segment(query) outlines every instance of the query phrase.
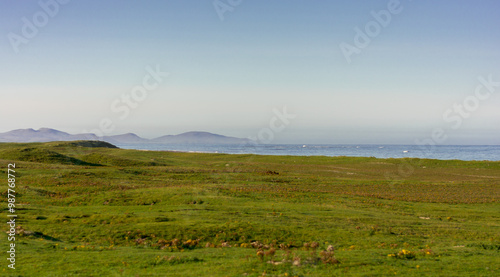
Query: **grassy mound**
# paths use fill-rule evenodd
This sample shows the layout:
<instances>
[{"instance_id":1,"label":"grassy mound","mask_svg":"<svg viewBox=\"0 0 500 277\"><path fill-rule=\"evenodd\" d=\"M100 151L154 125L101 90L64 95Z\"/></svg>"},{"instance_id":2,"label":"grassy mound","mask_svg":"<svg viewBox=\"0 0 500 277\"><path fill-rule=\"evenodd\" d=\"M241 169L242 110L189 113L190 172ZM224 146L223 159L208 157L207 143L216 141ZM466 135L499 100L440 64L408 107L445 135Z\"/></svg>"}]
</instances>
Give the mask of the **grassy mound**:
<instances>
[{"instance_id":1,"label":"grassy mound","mask_svg":"<svg viewBox=\"0 0 500 277\"><path fill-rule=\"evenodd\" d=\"M102 141L71 141L67 142L57 142L56 147L80 147L99 148L112 148L117 149L118 147L110 143Z\"/></svg>"},{"instance_id":2,"label":"grassy mound","mask_svg":"<svg viewBox=\"0 0 500 277\"><path fill-rule=\"evenodd\" d=\"M98 164L86 162L72 157L66 156L56 152L49 150L41 148L24 147L24 148L7 149L0 152L0 159L19 161L34 162L54 164L77 165L90 166L94 166Z\"/></svg>"},{"instance_id":3,"label":"grassy mound","mask_svg":"<svg viewBox=\"0 0 500 277\"><path fill-rule=\"evenodd\" d=\"M119 157L111 155L99 153L93 153L82 156L81 155L81 159L86 162L111 166L132 166L130 167L137 166L155 166L160 164L153 162L146 162L142 161Z\"/></svg>"}]
</instances>

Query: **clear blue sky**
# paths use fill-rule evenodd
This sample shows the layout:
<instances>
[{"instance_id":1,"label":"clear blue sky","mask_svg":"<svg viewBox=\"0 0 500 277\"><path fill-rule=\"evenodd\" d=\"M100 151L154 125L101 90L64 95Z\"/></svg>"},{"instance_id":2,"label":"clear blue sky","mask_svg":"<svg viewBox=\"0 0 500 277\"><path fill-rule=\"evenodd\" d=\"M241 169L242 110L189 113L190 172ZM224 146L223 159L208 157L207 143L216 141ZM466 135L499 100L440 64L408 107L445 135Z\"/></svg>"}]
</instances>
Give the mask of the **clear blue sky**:
<instances>
[{"instance_id":1,"label":"clear blue sky","mask_svg":"<svg viewBox=\"0 0 500 277\"><path fill-rule=\"evenodd\" d=\"M500 85L482 99L473 99L480 75L500 83L500 1L399 1L399 5L386 1L287 1L243 0L220 17L212 0L185 1L71 1L65 4L49 5L52 16L36 1L0 1L0 99L1 132L22 128L53 128L72 133L98 129L102 119L108 119L114 128L109 135L132 132L147 138L196 130L240 137L255 136L268 125L275 115L273 109L283 110L284 105L295 116L284 129L275 130L273 143L390 143L413 144L416 139L429 139L434 128L442 128L447 136L442 144L500 144ZM340 46L344 43L355 47L356 27L366 33L365 27L375 22L371 11L388 10L388 4L398 6L386 25L373 30L369 43L346 59ZM142 84L148 66L170 73L156 89L148 90L145 100L133 102L134 108L117 101ZM466 98L469 104L465 115L452 110L455 103L462 104ZM26 21L39 26L34 34L29 32ZM239 1L219 0L225 5ZM42 3L59 3L54 0L41 0Z\"/></svg>"}]
</instances>

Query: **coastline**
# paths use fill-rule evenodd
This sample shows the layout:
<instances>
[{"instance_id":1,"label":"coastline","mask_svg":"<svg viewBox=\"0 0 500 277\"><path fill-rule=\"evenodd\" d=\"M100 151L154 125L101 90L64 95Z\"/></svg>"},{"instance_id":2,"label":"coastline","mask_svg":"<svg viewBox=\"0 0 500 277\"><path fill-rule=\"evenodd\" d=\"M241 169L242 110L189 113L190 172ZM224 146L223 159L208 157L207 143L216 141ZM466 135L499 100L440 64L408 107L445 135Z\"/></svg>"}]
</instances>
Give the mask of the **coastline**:
<instances>
[{"instance_id":1,"label":"coastline","mask_svg":"<svg viewBox=\"0 0 500 277\"><path fill-rule=\"evenodd\" d=\"M444 145L434 146L432 150L422 149L415 145L382 145L378 144L368 145L355 145L333 144L310 145L292 144L266 144L247 146L223 145L214 145L208 144L204 145L188 144L183 145L151 144L117 144L117 146L123 149L127 149L157 151L165 151L189 153L224 154L246 154L280 156L298 156L353 157L373 157L383 159L402 159L407 158L424 159L447 160L478 161L500 161L500 145Z\"/></svg>"}]
</instances>

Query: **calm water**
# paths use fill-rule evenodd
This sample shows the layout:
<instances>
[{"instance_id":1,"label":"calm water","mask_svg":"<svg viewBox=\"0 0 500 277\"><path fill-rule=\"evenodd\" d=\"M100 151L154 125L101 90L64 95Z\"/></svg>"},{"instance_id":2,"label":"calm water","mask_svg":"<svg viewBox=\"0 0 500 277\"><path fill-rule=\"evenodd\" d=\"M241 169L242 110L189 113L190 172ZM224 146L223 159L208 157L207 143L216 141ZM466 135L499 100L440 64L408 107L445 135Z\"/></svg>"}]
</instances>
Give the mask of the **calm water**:
<instances>
[{"instance_id":1,"label":"calm water","mask_svg":"<svg viewBox=\"0 0 500 277\"><path fill-rule=\"evenodd\" d=\"M160 150L190 152L225 153L232 154L251 154L274 155L326 156L351 156L366 157L389 158L398 158L409 157L434 159L483 160L500 161L500 146L452 145L453 146L441 145L430 147L425 147L414 145L298 145L286 144L282 145L274 144L248 145L187 145L147 144L129 144L125 145L116 145L122 148L130 149L151 150Z\"/></svg>"}]
</instances>

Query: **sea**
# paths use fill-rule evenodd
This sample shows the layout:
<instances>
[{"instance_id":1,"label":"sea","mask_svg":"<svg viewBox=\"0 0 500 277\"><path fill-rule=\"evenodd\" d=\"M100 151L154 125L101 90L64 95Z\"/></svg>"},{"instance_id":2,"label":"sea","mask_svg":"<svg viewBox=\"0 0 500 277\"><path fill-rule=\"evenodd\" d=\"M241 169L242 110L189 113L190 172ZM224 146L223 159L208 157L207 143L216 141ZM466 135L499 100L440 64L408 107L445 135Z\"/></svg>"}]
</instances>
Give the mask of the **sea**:
<instances>
[{"instance_id":1,"label":"sea","mask_svg":"<svg viewBox=\"0 0 500 277\"><path fill-rule=\"evenodd\" d=\"M337 156L360 157L391 158L418 158L448 160L477 160L500 161L500 145L440 145L430 146L408 145L345 145L313 144L235 144L231 145L209 144L117 144L118 147L126 149L148 150L155 151L172 151L202 153L250 154L269 155L315 156Z\"/></svg>"}]
</instances>

